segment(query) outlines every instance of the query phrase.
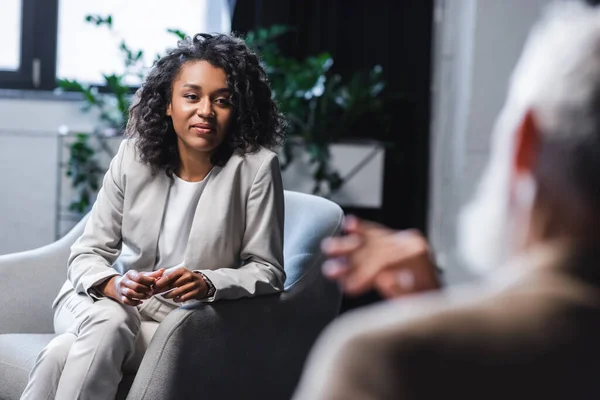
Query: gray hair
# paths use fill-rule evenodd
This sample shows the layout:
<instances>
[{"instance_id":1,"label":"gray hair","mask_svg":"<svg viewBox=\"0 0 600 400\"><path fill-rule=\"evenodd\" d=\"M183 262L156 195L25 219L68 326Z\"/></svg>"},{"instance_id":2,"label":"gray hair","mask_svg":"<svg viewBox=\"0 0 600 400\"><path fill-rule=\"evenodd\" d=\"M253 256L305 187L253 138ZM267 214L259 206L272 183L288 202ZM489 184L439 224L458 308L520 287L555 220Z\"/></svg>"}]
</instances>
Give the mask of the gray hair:
<instances>
[{"instance_id":1,"label":"gray hair","mask_svg":"<svg viewBox=\"0 0 600 400\"><path fill-rule=\"evenodd\" d=\"M600 95L600 10L572 1L554 3L545 10L545 14L532 30L520 59L512 75L507 99L495 125L492 137L492 150L490 160L472 201L462 209L458 224L458 248L468 267L479 272L492 268L505 261L515 250L521 240L518 225L529 224L520 216L511 216L509 200L511 174L517 130L527 112L531 110L541 136L540 153L533 173L537 194L537 205L549 208L551 216L560 220L552 222L563 225L564 220L586 232L596 232L600 217Z\"/></svg>"},{"instance_id":2,"label":"gray hair","mask_svg":"<svg viewBox=\"0 0 600 400\"><path fill-rule=\"evenodd\" d=\"M553 4L547 8L544 16L532 31L520 60L512 76L507 103L506 113L514 112L521 119L525 110L531 110L541 134L541 150L536 178L545 195L552 196L554 201L563 202L562 206L582 208L600 215L600 9L577 2L562 2Z\"/></svg>"}]
</instances>

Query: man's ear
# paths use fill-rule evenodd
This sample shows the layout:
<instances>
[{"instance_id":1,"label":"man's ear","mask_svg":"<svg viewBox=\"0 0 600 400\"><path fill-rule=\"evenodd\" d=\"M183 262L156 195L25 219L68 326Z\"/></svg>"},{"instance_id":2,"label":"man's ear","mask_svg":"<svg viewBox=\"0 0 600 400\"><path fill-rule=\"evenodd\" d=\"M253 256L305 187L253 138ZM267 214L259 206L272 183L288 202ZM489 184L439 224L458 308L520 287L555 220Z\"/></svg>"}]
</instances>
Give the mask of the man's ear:
<instances>
[{"instance_id":1,"label":"man's ear","mask_svg":"<svg viewBox=\"0 0 600 400\"><path fill-rule=\"evenodd\" d=\"M528 110L517 130L515 144L516 143L513 170L516 174L527 173L532 173L536 165L540 148L540 135L538 125L535 119L535 116L532 110Z\"/></svg>"}]
</instances>

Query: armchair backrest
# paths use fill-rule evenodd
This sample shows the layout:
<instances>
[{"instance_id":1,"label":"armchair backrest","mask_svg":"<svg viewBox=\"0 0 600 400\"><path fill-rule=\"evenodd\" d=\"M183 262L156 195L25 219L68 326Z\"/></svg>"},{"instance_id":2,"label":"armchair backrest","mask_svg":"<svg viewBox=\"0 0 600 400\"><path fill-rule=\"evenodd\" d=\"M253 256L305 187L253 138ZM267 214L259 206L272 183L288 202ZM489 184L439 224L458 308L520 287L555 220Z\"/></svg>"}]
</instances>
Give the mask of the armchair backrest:
<instances>
[{"instance_id":1,"label":"armchair backrest","mask_svg":"<svg viewBox=\"0 0 600 400\"><path fill-rule=\"evenodd\" d=\"M288 290L313 268L320 268L322 258L320 243L323 238L334 235L340 232L344 215L340 206L333 202L324 198L312 195L289 191L285 191L285 216L284 239L284 251L285 269L287 276L284 289Z\"/></svg>"},{"instance_id":2,"label":"armchair backrest","mask_svg":"<svg viewBox=\"0 0 600 400\"><path fill-rule=\"evenodd\" d=\"M0 333L49 333L53 332L51 304L66 278L67 262L70 252L70 247L83 232L87 217L85 217L66 235L59 240L50 244L36 249L0 256L0 275L6 278L0 281L0 301L3 305L0 309Z\"/></svg>"}]
</instances>

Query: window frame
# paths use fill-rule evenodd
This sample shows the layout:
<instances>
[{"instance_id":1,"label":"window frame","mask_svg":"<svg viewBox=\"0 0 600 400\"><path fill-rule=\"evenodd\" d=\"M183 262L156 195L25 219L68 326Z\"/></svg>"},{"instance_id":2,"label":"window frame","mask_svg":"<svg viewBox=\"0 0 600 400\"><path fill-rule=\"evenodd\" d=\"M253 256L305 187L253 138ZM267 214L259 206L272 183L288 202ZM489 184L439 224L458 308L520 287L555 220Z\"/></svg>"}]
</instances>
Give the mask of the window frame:
<instances>
[{"instance_id":1,"label":"window frame","mask_svg":"<svg viewBox=\"0 0 600 400\"><path fill-rule=\"evenodd\" d=\"M0 70L0 98L8 94L21 91L52 91L57 88L57 71L59 0L21 0L21 23L20 64L17 70ZM90 86L96 87L100 92L110 92L106 86L94 84ZM235 6L236 0L228 0L231 16ZM131 86L129 91L134 92L139 86Z\"/></svg>"},{"instance_id":2,"label":"window frame","mask_svg":"<svg viewBox=\"0 0 600 400\"><path fill-rule=\"evenodd\" d=\"M8 70L0 70L0 88L7 89L51 90L56 87L56 60L58 13L58 0L21 0L21 31L20 64L18 69L12 71Z\"/></svg>"}]
</instances>

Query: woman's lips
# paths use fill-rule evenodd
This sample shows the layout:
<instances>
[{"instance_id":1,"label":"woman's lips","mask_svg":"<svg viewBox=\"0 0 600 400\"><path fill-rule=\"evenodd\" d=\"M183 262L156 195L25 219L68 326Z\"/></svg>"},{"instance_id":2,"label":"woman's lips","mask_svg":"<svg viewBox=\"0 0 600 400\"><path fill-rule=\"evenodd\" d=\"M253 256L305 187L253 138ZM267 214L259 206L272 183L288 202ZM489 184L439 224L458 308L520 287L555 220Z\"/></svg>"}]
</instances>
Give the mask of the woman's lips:
<instances>
[{"instance_id":1,"label":"woman's lips","mask_svg":"<svg viewBox=\"0 0 600 400\"><path fill-rule=\"evenodd\" d=\"M214 130L213 126L212 126L208 124L194 124L196 125L192 125L192 128L196 134L199 134L204 135L212 133Z\"/></svg>"}]
</instances>

